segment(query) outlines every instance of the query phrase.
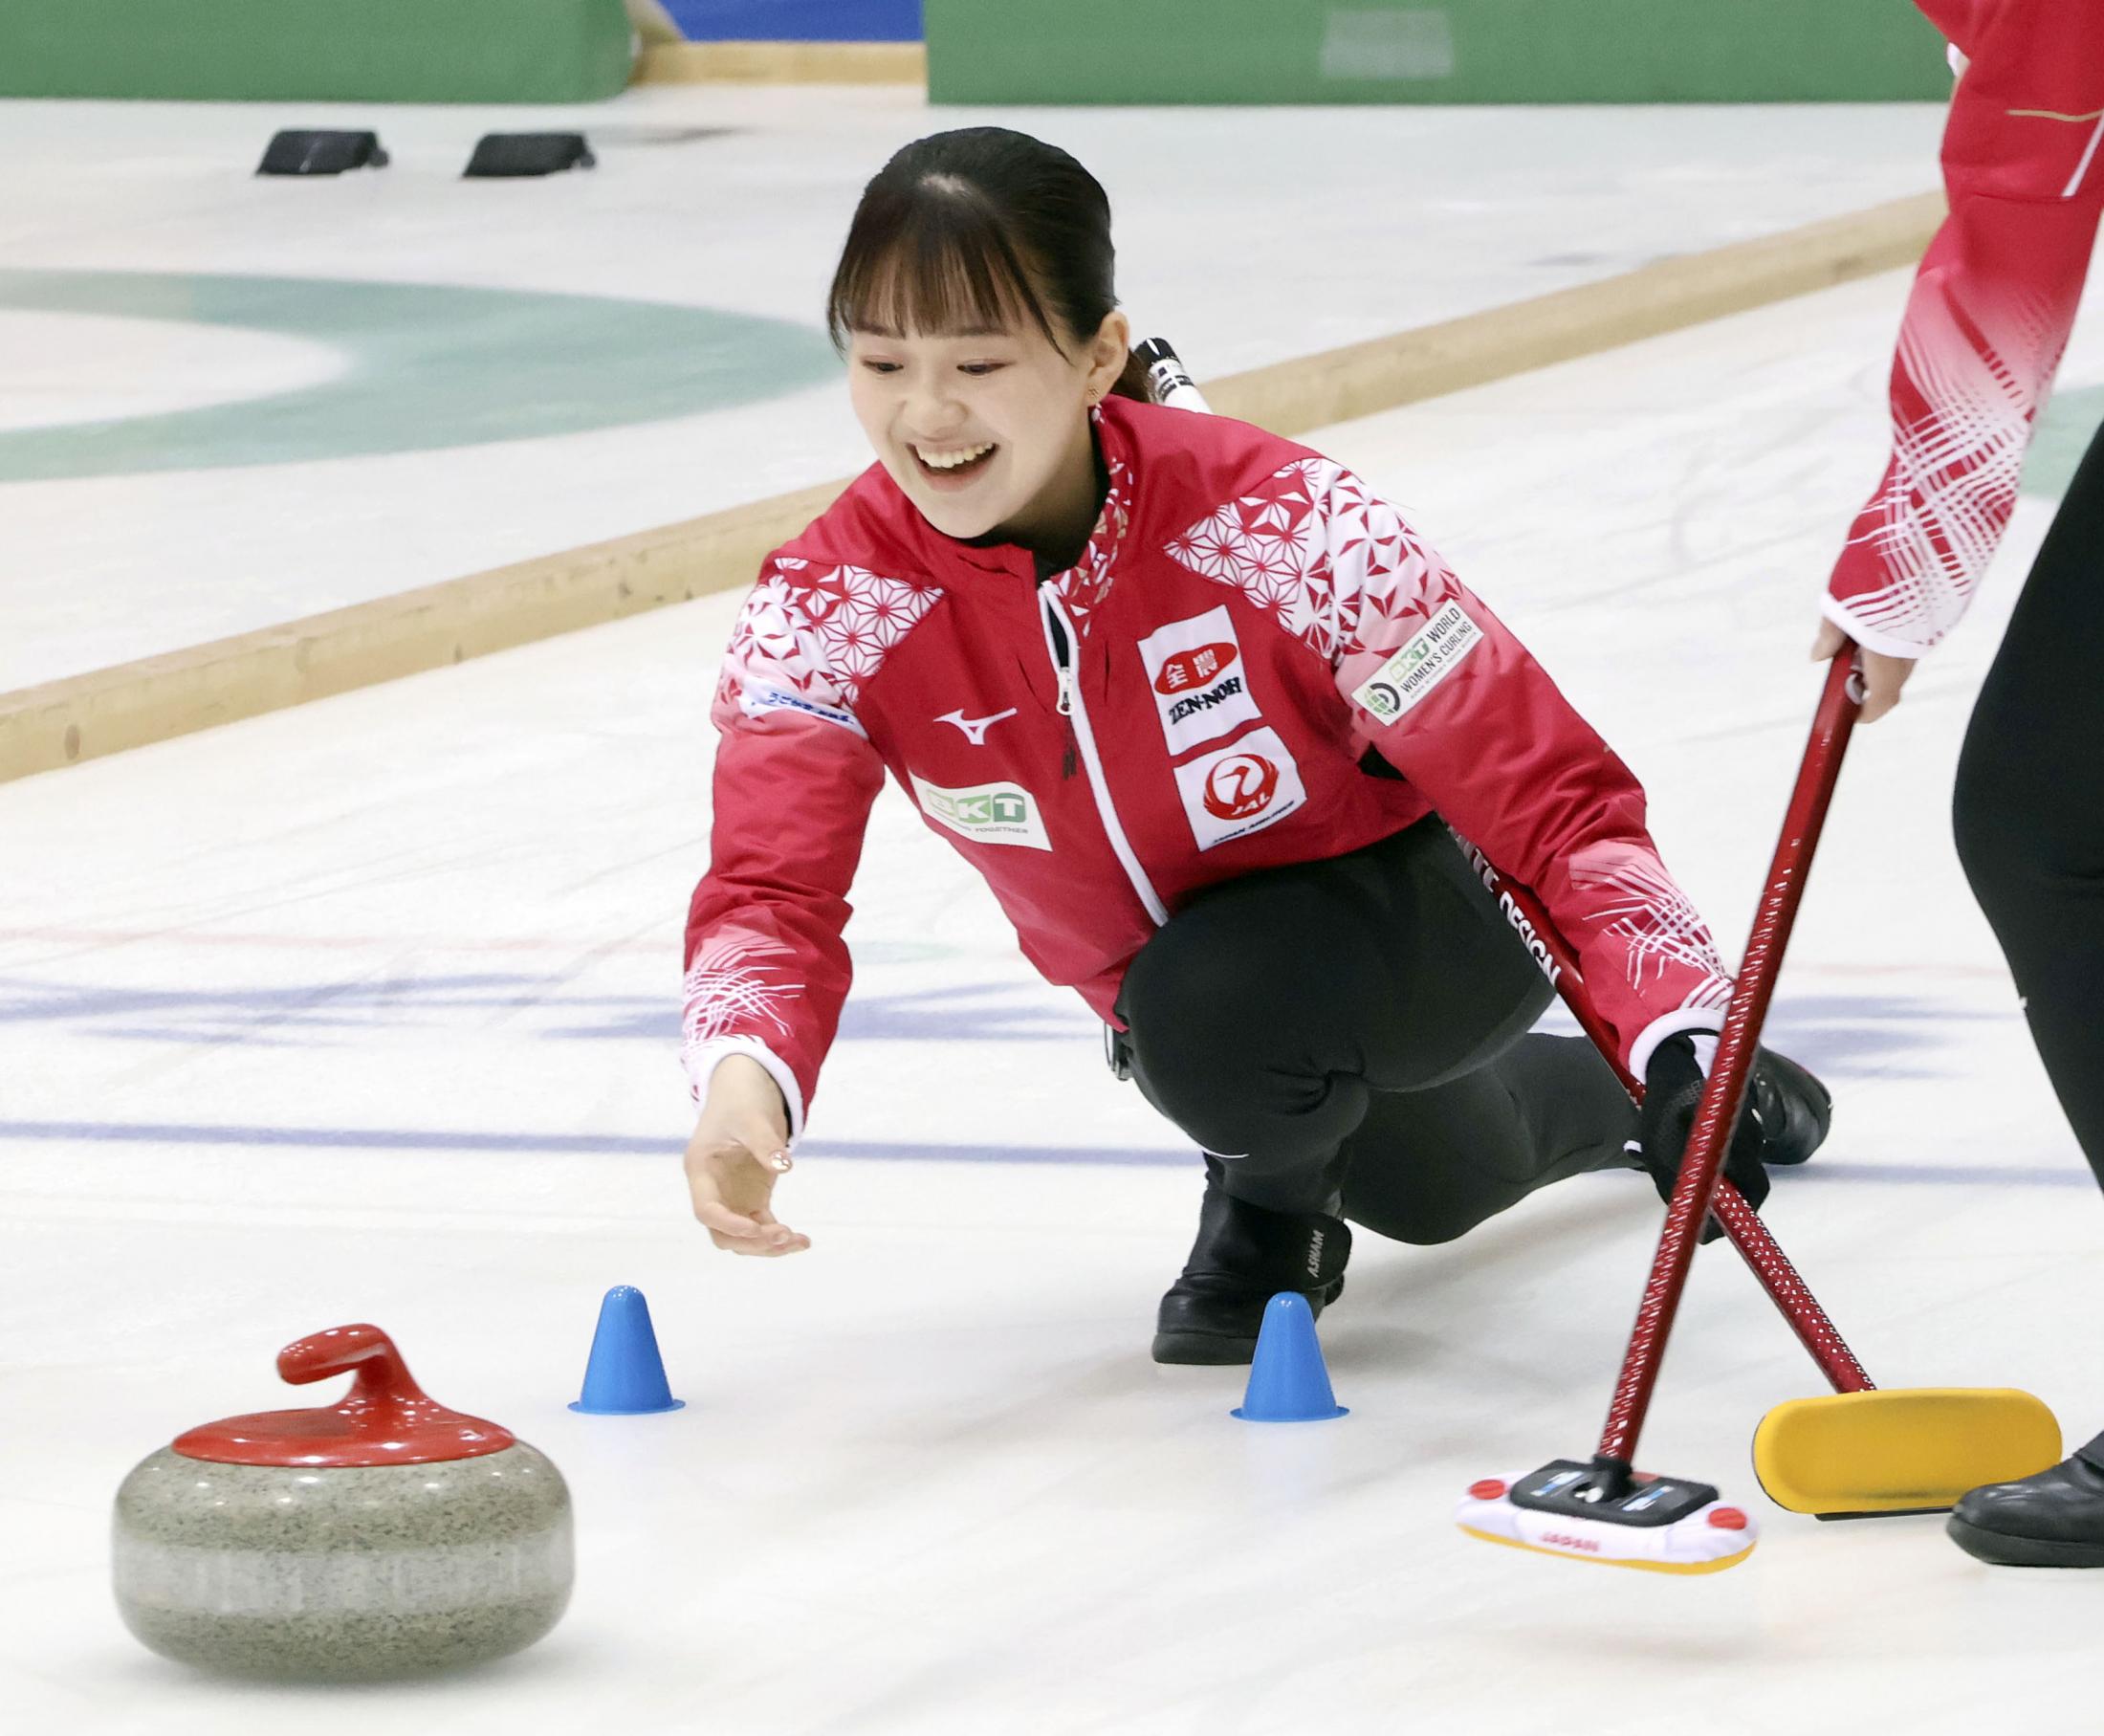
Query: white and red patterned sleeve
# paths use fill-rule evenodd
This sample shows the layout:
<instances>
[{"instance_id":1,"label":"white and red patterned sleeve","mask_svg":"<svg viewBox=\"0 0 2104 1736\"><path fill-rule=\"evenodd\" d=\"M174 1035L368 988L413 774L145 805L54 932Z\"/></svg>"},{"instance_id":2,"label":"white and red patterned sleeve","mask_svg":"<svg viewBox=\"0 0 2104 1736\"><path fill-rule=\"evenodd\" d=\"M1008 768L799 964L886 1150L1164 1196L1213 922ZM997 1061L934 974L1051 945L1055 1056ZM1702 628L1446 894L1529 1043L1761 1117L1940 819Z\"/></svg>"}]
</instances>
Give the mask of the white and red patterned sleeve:
<instances>
[{"instance_id":1,"label":"white and red patterned sleeve","mask_svg":"<svg viewBox=\"0 0 2104 1736\"><path fill-rule=\"evenodd\" d=\"M1703 920L1665 868L1647 829L1644 791L1516 638L1363 481L1325 459L1301 459L1172 548L1184 560L1206 559L1330 663L1355 729L1503 872L1535 890L1577 961L1589 1000L1617 1036L1623 1060L1640 1078L1655 1045L1676 1031L1720 1029L1732 988Z\"/></svg>"},{"instance_id":2,"label":"white and red patterned sleeve","mask_svg":"<svg viewBox=\"0 0 2104 1736\"><path fill-rule=\"evenodd\" d=\"M712 711L720 737L714 765L711 867L692 896L687 927L682 1058L697 1102L721 1059L741 1052L760 1063L781 1089L798 1138L848 990L852 971L843 934L869 812L885 771L853 709L859 683L935 600L936 592L849 567L817 568L778 556L763 573L736 623Z\"/></svg>"},{"instance_id":3,"label":"white and red patterned sleeve","mask_svg":"<svg viewBox=\"0 0 2104 1736\"><path fill-rule=\"evenodd\" d=\"M1852 524L1823 604L1825 614L1871 650L1918 657L1946 635L1962 617L1999 543L2014 507L2025 452L2074 319L2104 199L2104 9L2085 0L1918 0L1965 60L1943 138L1942 169L1951 210L1920 264L1905 312L1891 378L1893 453L1882 480Z\"/></svg>"}]
</instances>

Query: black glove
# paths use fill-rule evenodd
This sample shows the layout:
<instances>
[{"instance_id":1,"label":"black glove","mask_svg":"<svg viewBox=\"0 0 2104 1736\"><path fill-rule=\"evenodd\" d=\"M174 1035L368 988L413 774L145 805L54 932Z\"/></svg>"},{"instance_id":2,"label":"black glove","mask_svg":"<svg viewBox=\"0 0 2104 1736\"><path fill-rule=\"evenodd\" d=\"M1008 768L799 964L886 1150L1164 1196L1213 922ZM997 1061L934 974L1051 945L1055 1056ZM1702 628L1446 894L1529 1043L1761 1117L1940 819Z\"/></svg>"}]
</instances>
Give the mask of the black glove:
<instances>
[{"instance_id":1,"label":"black glove","mask_svg":"<svg viewBox=\"0 0 2104 1736\"><path fill-rule=\"evenodd\" d=\"M1670 1199L1681 1160L1706 1084L1691 1037L1679 1033L1660 1043L1648 1063L1640 1125L1641 1158L1662 1199ZM1759 1121L1747 1110L1755 1092L1749 1078L1722 1171L1752 1207L1759 1208L1769 1193L1769 1181L1761 1158L1764 1142ZM1723 1233L1713 1215L1705 1224L1700 1241L1706 1243ZM1767 1064L1765 1051L1756 1054L1756 1069Z\"/></svg>"}]
</instances>

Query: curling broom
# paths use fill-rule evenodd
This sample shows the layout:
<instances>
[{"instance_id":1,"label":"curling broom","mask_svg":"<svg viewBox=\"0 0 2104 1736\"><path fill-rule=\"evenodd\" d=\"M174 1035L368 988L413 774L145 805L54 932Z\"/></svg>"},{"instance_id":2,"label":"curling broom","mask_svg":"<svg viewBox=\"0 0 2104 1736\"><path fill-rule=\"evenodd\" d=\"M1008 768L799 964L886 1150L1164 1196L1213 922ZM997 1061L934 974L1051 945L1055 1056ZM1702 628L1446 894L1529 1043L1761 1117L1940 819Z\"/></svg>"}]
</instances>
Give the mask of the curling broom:
<instances>
[{"instance_id":1,"label":"curling broom","mask_svg":"<svg viewBox=\"0 0 2104 1736\"><path fill-rule=\"evenodd\" d=\"M2033 1395L2010 1389L1876 1389L1763 1223L1720 1171L1754 1063L1760 1032L1857 709L1850 646L1832 661L1699 1108L1688 1142L1601 1440L1590 1462L1559 1460L1523 1476L1479 1480L1459 1505L1457 1522L1473 1536L1573 1558L1684 1574L1717 1571L1747 1558L1758 1536L1752 1518L1705 1483L1635 1473L1633 1459L1702 1222L1711 1209L1835 1390L1831 1395L1787 1402L1769 1412L1755 1431L1754 1465L1763 1487L1780 1506L1827 1518L1943 1510L1974 1485L2024 1477L2060 1458L2060 1429L2050 1411ZM1506 884L1501 894L1542 941L1560 990L1611 1062L1617 1045L1587 998L1569 953L1529 892ZM1625 1085L1641 1101L1641 1086L1616 1064ZM1478 855L1478 867L1494 884L1497 872Z\"/></svg>"},{"instance_id":2,"label":"curling broom","mask_svg":"<svg viewBox=\"0 0 2104 1736\"><path fill-rule=\"evenodd\" d=\"M1764 1223L1720 1172L1790 927L1855 717L1852 648L1831 664L1701 1108L1691 1135L1600 1448L1590 1465L1560 1460L1528 1477L1485 1479L1473 1485L1457 1517L1471 1534L1579 1558L1680 1572L1713 1571L1747 1557L1758 1534L1752 1519L1703 1483L1641 1476L1629 1468L1701 1221L1711 1211L1834 1390L1832 1395L1778 1405L1755 1431L1754 1466L1764 1490L1780 1506L1827 1518L1943 1510L1972 1486L2027 1476L2060 1458L2060 1430L2049 1410L2032 1395L2009 1389L1877 1389ZM1537 942L1548 976L1637 1102L1643 1088L1618 1062L1619 1044L1589 1000L1573 956L1529 890L1503 879L1479 850L1474 864L1524 938ZM1138 345L1153 401L1204 413L1210 408L1172 346L1156 338Z\"/></svg>"}]
</instances>

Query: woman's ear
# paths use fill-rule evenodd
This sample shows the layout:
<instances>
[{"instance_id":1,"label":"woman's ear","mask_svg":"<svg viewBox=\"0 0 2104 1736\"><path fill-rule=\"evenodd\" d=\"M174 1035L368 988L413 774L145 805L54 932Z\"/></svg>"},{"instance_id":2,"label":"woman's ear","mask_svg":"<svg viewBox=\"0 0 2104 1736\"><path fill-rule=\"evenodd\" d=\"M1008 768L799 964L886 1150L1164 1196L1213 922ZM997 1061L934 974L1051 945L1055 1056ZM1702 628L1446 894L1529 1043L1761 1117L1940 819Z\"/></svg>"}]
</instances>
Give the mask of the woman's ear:
<instances>
[{"instance_id":1,"label":"woman's ear","mask_svg":"<svg viewBox=\"0 0 2104 1736\"><path fill-rule=\"evenodd\" d=\"M1125 368L1130 352L1130 325L1123 312L1113 310L1105 319L1088 346L1085 390L1091 403L1099 402L1112 391Z\"/></svg>"}]
</instances>

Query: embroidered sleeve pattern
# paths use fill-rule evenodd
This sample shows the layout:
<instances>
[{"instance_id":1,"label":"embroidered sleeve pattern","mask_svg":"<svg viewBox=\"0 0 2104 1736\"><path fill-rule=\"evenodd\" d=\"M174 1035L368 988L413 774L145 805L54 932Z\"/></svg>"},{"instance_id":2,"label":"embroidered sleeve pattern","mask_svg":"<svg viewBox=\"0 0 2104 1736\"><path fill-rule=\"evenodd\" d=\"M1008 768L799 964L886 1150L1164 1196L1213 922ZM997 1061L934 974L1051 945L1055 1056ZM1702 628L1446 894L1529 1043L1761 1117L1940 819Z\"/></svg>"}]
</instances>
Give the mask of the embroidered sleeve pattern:
<instances>
[{"instance_id":1,"label":"embroidered sleeve pattern","mask_svg":"<svg viewBox=\"0 0 2104 1736\"><path fill-rule=\"evenodd\" d=\"M789 1001L802 992L803 983L782 979L785 970L794 970L795 949L787 944L727 928L717 930L695 954L684 982L683 1043L693 1047L712 1044L738 1029L756 1029L785 1038L791 1034L783 1013Z\"/></svg>"},{"instance_id":2,"label":"embroidered sleeve pattern","mask_svg":"<svg viewBox=\"0 0 2104 1736\"><path fill-rule=\"evenodd\" d=\"M1940 642L1960 621L2000 543L2016 503L2024 457L2073 323L2104 199L2104 9L2048 0L1994 0L1965 7L1934 0L1923 6L1970 59L1954 97L1941 154L1950 212L1923 259L1909 297L1891 375L1892 456L1878 486L1852 524L1830 580L1825 612L1861 644L1887 654L1915 657Z\"/></svg>"},{"instance_id":3,"label":"embroidered sleeve pattern","mask_svg":"<svg viewBox=\"0 0 2104 1736\"><path fill-rule=\"evenodd\" d=\"M682 1057L697 1101L723 1058L740 1052L761 1065L783 1092L793 1138L800 1133L851 980L851 965L842 935L869 809L883 781L883 764L854 709L863 687L941 596L937 589L844 565L826 567L778 556L761 575L733 631L712 713L721 736L715 760L711 868L693 894L688 924Z\"/></svg>"},{"instance_id":4,"label":"embroidered sleeve pattern","mask_svg":"<svg viewBox=\"0 0 2104 1736\"><path fill-rule=\"evenodd\" d=\"M1949 220L1918 277L1902 325L1891 381L1893 452L1879 485L1852 526L1830 582L1829 613L1863 645L1893 655L1917 655L1940 642L1961 620L2001 540L2015 506L2025 453L2073 318L2079 275L2062 298L2049 297L2018 284L1965 279L1963 230L1987 228L1986 213L1972 209Z\"/></svg>"},{"instance_id":5,"label":"embroidered sleeve pattern","mask_svg":"<svg viewBox=\"0 0 2104 1736\"><path fill-rule=\"evenodd\" d=\"M1641 1001L1670 984L1678 1002L1638 1046L1646 1060L1657 1042L1677 1029L1719 1029L1734 990L1707 924L1649 845L1613 840L1583 848L1571 856L1567 869L1573 894L1591 903L1589 919L1600 927L1607 953L1621 952L1628 989Z\"/></svg>"},{"instance_id":6,"label":"embroidered sleeve pattern","mask_svg":"<svg viewBox=\"0 0 2104 1736\"><path fill-rule=\"evenodd\" d=\"M1347 470L1313 457L1286 466L1257 492L1219 508L1170 546L1182 564L1238 589L1329 664L1360 742L1374 747L1501 870L1535 890L1574 955L1593 1003L1617 1034L1624 1059L1640 1074L1655 1044L1676 1029L1716 1028L1732 991L1706 926L1662 864L1646 827L1644 793L1632 775L1574 711L1522 645L1391 506Z\"/></svg>"},{"instance_id":7,"label":"embroidered sleeve pattern","mask_svg":"<svg viewBox=\"0 0 2104 1736\"><path fill-rule=\"evenodd\" d=\"M1343 467L1312 455L1286 465L1250 494L1226 503L1167 545L1170 555L1192 571L1236 588L1333 666L1363 646L1361 619L1378 635L1386 618L1420 606L1455 584L1451 574L1416 541L1397 512Z\"/></svg>"},{"instance_id":8,"label":"embroidered sleeve pattern","mask_svg":"<svg viewBox=\"0 0 2104 1736\"><path fill-rule=\"evenodd\" d=\"M725 692L751 717L783 706L862 733L852 710L857 691L941 596L937 587L887 578L851 565L815 567L805 560L777 556L754 588L734 628L724 668Z\"/></svg>"}]
</instances>

